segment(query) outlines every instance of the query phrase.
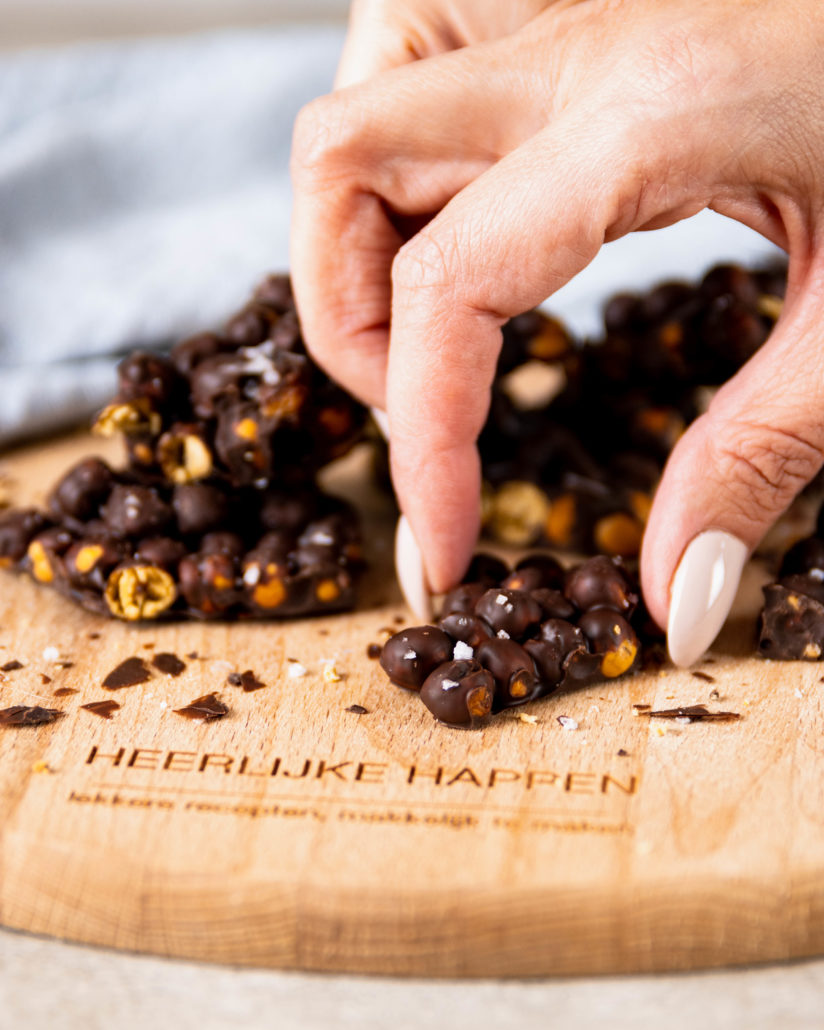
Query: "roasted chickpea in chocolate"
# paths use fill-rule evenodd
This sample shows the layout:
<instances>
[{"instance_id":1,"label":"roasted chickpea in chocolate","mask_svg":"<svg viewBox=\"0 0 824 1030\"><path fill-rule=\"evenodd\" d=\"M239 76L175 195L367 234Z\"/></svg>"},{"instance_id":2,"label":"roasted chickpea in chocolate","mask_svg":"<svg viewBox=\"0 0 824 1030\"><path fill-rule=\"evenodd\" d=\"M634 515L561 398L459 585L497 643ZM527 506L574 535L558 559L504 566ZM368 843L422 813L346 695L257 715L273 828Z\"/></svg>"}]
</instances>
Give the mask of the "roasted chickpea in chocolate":
<instances>
[{"instance_id":1,"label":"roasted chickpea in chocolate","mask_svg":"<svg viewBox=\"0 0 824 1030\"><path fill-rule=\"evenodd\" d=\"M138 538L161 534L172 521L173 514L171 509L153 488L135 485L118 484L113 489L102 511L104 520L110 534L116 539Z\"/></svg>"},{"instance_id":2,"label":"roasted chickpea in chocolate","mask_svg":"<svg viewBox=\"0 0 824 1030\"><path fill-rule=\"evenodd\" d=\"M475 613L491 626L497 635L505 635L511 638L520 639L529 634L540 622L543 614L541 607L536 600L524 592L502 588L492 588L484 593L476 604Z\"/></svg>"},{"instance_id":3,"label":"roasted chickpea in chocolate","mask_svg":"<svg viewBox=\"0 0 824 1030\"><path fill-rule=\"evenodd\" d=\"M386 640L381 653L380 664L392 682L399 686L412 690L419 690L426 679L435 668L452 659L454 643L443 630L433 626L407 628Z\"/></svg>"},{"instance_id":4,"label":"roasted chickpea in chocolate","mask_svg":"<svg viewBox=\"0 0 824 1030\"><path fill-rule=\"evenodd\" d=\"M607 678L614 678L628 671L634 664L638 654L639 642L634 630L628 621L618 613L608 608L600 608L584 612L579 621L579 628L588 641L591 651L600 656L600 673Z\"/></svg>"},{"instance_id":5,"label":"roasted chickpea in chocolate","mask_svg":"<svg viewBox=\"0 0 824 1030\"><path fill-rule=\"evenodd\" d=\"M571 569L567 574L564 593L582 611L598 607L609 607L619 612L631 614L638 602L638 594L632 589L624 571L609 558L602 556L596 556Z\"/></svg>"},{"instance_id":6,"label":"roasted chickpea in chocolate","mask_svg":"<svg viewBox=\"0 0 824 1030\"><path fill-rule=\"evenodd\" d=\"M82 460L66 472L53 489L49 497L49 507L56 519L68 518L85 522L97 515L100 507L106 500L112 488L114 480L112 470L105 461L95 457L91 457Z\"/></svg>"},{"instance_id":7,"label":"roasted chickpea in chocolate","mask_svg":"<svg viewBox=\"0 0 824 1030\"><path fill-rule=\"evenodd\" d=\"M429 710L438 720L453 726L468 726L480 724L488 717L492 709L495 688L493 675L474 660L457 660L440 665L427 677L421 688L421 699Z\"/></svg>"},{"instance_id":8,"label":"roasted chickpea in chocolate","mask_svg":"<svg viewBox=\"0 0 824 1030\"><path fill-rule=\"evenodd\" d=\"M218 553L206 554L199 553L186 556L180 563L178 572L180 591L189 606L194 612L204 615L215 615L224 613L239 600L237 561L230 556Z\"/></svg>"},{"instance_id":9,"label":"roasted chickpea in chocolate","mask_svg":"<svg viewBox=\"0 0 824 1030\"><path fill-rule=\"evenodd\" d=\"M475 648L483 641L494 637L493 629L479 617L470 613L453 611L440 618L438 625L454 640L466 643L470 647Z\"/></svg>"},{"instance_id":10,"label":"roasted chickpea in chocolate","mask_svg":"<svg viewBox=\"0 0 824 1030\"><path fill-rule=\"evenodd\" d=\"M495 682L494 709L498 710L527 702L534 697L538 684L534 662L528 652L519 644L512 640L493 638L482 642L476 651L475 656L482 666L491 673Z\"/></svg>"},{"instance_id":11,"label":"roasted chickpea in chocolate","mask_svg":"<svg viewBox=\"0 0 824 1030\"><path fill-rule=\"evenodd\" d=\"M442 613L447 614L458 612L470 614L474 612L476 604L487 589L487 584L480 582L462 584L450 591L444 596L442 604Z\"/></svg>"}]
</instances>

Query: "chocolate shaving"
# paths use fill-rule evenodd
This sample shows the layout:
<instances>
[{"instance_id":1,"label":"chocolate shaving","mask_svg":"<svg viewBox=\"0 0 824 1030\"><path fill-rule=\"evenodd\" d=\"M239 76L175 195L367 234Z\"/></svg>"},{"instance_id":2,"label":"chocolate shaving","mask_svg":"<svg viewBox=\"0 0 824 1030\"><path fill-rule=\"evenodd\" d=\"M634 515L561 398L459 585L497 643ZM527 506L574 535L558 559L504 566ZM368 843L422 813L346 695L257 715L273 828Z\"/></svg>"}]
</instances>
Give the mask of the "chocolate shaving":
<instances>
[{"instance_id":1,"label":"chocolate shaving","mask_svg":"<svg viewBox=\"0 0 824 1030\"><path fill-rule=\"evenodd\" d=\"M353 714L360 715L368 714L368 709L361 705L357 704L353 704L346 708L346 711Z\"/></svg>"},{"instance_id":2,"label":"chocolate shaving","mask_svg":"<svg viewBox=\"0 0 824 1030\"><path fill-rule=\"evenodd\" d=\"M107 675L103 682L102 686L106 689L114 690L141 684L150 679L151 674L142 657L134 656L123 661Z\"/></svg>"},{"instance_id":3,"label":"chocolate shaving","mask_svg":"<svg viewBox=\"0 0 824 1030\"><path fill-rule=\"evenodd\" d=\"M41 672L41 682L44 686L49 684L53 681L51 677Z\"/></svg>"},{"instance_id":4,"label":"chocolate shaving","mask_svg":"<svg viewBox=\"0 0 824 1030\"><path fill-rule=\"evenodd\" d=\"M92 632L88 634L88 639L93 640L101 639L100 638L101 634L98 632Z\"/></svg>"},{"instance_id":5,"label":"chocolate shaving","mask_svg":"<svg viewBox=\"0 0 824 1030\"><path fill-rule=\"evenodd\" d=\"M61 687L56 689L53 693L53 697L64 697L72 695L79 693L79 692L76 688L66 687Z\"/></svg>"},{"instance_id":6,"label":"chocolate shaving","mask_svg":"<svg viewBox=\"0 0 824 1030\"><path fill-rule=\"evenodd\" d=\"M81 705L80 708L106 719L111 719L113 712L119 709L121 705L112 699L108 699Z\"/></svg>"},{"instance_id":7,"label":"chocolate shaving","mask_svg":"<svg viewBox=\"0 0 824 1030\"><path fill-rule=\"evenodd\" d=\"M715 678L711 675L700 670L696 670L691 673L692 677L711 683L715 683Z\"/></svg>"},{"instance_id":8,"label":"chocolate shaving","mask_svg":"<svg viewBox=\"0 0 824 1030\"><path fill-rule=\"evenodd\" d=\"M262 682L257 678L252 670L247 670L242 673L235 672L230 674L227 679L228 683L233 686L239 686L246 692L250 692L266 688L266 684Z\"/></svg>"},{"instance_id":9,"label":"chocolate shaving","mask_svg":"<svg viewBox=\"0 0 824 1030\"><path fill-rule=\"evenodd\" d=\"M638 714L653 718L683 720L690 722L705 721L735 721L741 718L740 713L725 711L710 711L703 705L694 705L669 709L650 711L643 711Z\"/></svg>"},{"instance_id":10,"label":"chocolate shaving","mask_svg":"<svg viewBox=\"0 0 824 1030\"><path fill-rule=\"evenodd\" d=\"M190 660L196 660L200 657L197 651L192 651L188 653L184 656Z\"/></svg>"},{"instance_id":11,"label":"chocolate shaving","mask_svg":"<svg viewBox=\"0 0 824 1030\"><path fill-rule=\"evenodd\" d=\"M17 660L10 660L0 667L0 671L5 672L10 672L18 670L24 668L23 664Z\"/></svg>"},{"instance_id":12,"label":"chocolate shaving","mask_svg":"<svg viewBox=\"0 0 824 1030\"><path fill-rule=\"evenodd\" d=\"M380 658L382 650L382 645L375 643L370 643L367 647L366 652L368 659L376 659Z\"/></svg>"},{"instance_id":13,"label":"chocolate shaving","mask_svg":"<svg viewBox=\"0 0 824 1030\"><path fill-rule=\"evenodd\" d=\"M617 755L621 757L629 757L629 753L626 749L622 748L621 748L617 751Z\"/></svg>"},{"instance_id":14,"label":"chocolate shaving","mask_svg":"<svg viewBox=\"0 0 824 1030\"><path fill-rule=\"evenodd\" d=\"M647 703L637 703L632 706L635 712L645 712L649 710L652 706Z\"/></svg>"},{"instance_id":15,"label":"chocolate shaving","mask_svg":"<svg viewBox=\"0 0 824 1030\"><path fill-rule=\"evenodd\" d=\"M167 652L162 652L155 655L152 660L152 665L162 673L166 674L173 677L177 677L186 669L186 665L176 654Z\"/></svg>"},{"instance_id":16,"label":"chocolate shaving","mask_svg":"<svg viewBox=\"0 0 824 1030\"><path fill-rule=\"evenodd\" d=\"M56 663L59 668L65 669L69 669L73 667L75 663L71 661L59 661Z\"/></svg>"},{"instance_id":17,"label":"chocolate shaving","mask_svg":"<svg viewBox=\"0 0 824 1030\"><path fill-rule=\"evenodd\" d=\"M194 700L182 708L173 710L178 714L193 720L210 721L224 717L228 712L228 707L219 700L216 693L212 692Z\"/></svg>"},{"instance_id":18,"label":"chocolate shaving","mask_svg":"<svg viewBox=\"0 0 824 1030\"><path fill-rule=\"evenodd\" d=\"M42 725L53 722L64 714L62 711L38 706L13 706L0 711L0 726L14 727Z\"/></svg>"}]
</instances>

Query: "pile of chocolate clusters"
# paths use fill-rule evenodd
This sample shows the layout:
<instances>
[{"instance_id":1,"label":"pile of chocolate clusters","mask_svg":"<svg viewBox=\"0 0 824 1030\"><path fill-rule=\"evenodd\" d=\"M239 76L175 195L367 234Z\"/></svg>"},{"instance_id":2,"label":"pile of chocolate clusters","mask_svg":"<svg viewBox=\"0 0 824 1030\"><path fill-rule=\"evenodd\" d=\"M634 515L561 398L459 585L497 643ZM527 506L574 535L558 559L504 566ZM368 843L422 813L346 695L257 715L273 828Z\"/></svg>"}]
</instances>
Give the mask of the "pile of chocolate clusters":
<instances>
[{"instance_id":1,"label":"pile of chocolate clusters","mask_svg":"<svg viewBox=\"0 0 824 1030\"><path fill-rule=\"evenodd\" d=\"M95 421L97 432L124 437L127 467L116 471L97 458L88 458L66 472L50 493L47 511L13 509L0 520L0 563L26 571L39 583L51 585L91 610L131 621L187 616L202 618L279 617L339 611L353 606L355 580L362 566L357 515L345 502L322 493L316 482L316 471L354 445L366 422L366 411L326 377L304 351L288 278L274 275L260 284L249 303L218 333L204 333L179 343L168 356L136 352L120 364L118 394Z\"/></svg>"},{"instance_id":2,"label":"pile of chocolate clusters","mask_svg":"<svg viewBox=\"0 0 824 1030\"><path fill-rule=\"evenodd\" d=\"M488 418L479 442L486 485L484 515L486 532L501 543L524 547L542 543L555 548L631 558L637 556L651 498L667 457L679 436L701 410L706 388L722 384L763 344L780 314L786 283L785 267L749 271L737 265L718 265L696 285L667 282L642 295L618 294L605 307L602 339L585 343L574 339L561 324L534 311L515 318L507 325ZM550 371L551 400L539 395L526 404L519 386Z\"/></svg>"},{"instance_id":3,"label":"pile of chocolate clusters","mask_svg":"<svg viewBox=\"0 0 824 1030\"><path fill-rule=\"evenodd\" d=\"M559 563L545 554L525 556L512 571L502 561L487 555L475 555L463 583L444 597L441 616L435 625L406 629L387 639L379 661L394 684L420 693L421 700L437 719L449 725L473 728L483 724L490 715L551 694L602 679L614 679L635 667L641 649L636 628L646 622L636 583L620 560L598 555L565 571Z\"/></svg>"},{"instance_id":4,"label":"pile of chocolate clusters","mask_svg":"<svg viewBox=\"0 0 824 1030\"><path fill-rule=\"evenodd\" d=\"M799 541L789 549L782 560L777 581L764 587L765 603L759 619L758 651L764 658L788 660L799 659L816 661L824 657L824 506L818 516L815 534Z\"/></svg>"}]
</instances>

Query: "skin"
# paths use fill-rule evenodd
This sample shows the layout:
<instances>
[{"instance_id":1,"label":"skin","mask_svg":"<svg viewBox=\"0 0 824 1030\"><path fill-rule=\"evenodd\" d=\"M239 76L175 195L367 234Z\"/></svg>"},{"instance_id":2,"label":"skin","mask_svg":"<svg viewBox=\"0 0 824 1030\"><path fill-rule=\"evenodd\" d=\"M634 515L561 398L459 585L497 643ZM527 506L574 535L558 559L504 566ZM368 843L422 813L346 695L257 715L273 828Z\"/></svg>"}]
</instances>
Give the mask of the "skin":
<instances>
[{"instance_id":1,"label":"skin","mask_svg":"<svg viewBox=\"0 0 824 1030\"><path fill-rule=\"evenodd\" d=\"M439 593L456 583L468 562L479 524L479 463L474 441L485 419L504 320L543 301L590 262L604 242L637 230L658 228L709 207L747 224L789 251L791 271L784 311L769 341L739 373L719 390L708 411L693 424L672 452L653 505L642 550L642 585L652 616L666 624L671 577L688 542L705 528L726 529L752 548L821 466L824 443L824 365L819 312L824 293L824 115L824 7L819 0L590 0L576 3L410 2L356 4L336 91L303 109L294 139L293 279L308 345L319 363L362 400L388 411L393 477L399 500L424 555L429 584Z\"/></svg>"}]
</instances>

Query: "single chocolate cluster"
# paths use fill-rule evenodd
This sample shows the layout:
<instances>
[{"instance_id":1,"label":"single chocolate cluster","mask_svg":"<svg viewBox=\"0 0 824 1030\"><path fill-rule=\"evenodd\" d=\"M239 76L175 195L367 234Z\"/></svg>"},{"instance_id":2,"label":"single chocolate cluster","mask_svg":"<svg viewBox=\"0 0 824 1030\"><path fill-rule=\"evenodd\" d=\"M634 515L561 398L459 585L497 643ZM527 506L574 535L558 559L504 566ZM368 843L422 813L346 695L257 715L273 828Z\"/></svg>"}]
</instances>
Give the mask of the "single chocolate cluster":
<instances>
[{"instance_id":1,"label":"single chocolate cluster","mask_svg":"<svg viewBox=\"0 0 824 1030\"><path fill-rule=\"evenodd\" d=\"M446 595L437 624L404 630L387 639L379 663L395 685L420 692L421 699L436 718L451 726L478 727L491 715L558 691L625 674L639 662L640 643L636 628L643 619L636 582L620 561L599 555L566 571L548 555L532 554L520 561L513 570L495 557L476 555L462 584Z\"/></svg>"},{"instance_id":2,"label":"single chocolate cluster","mask_svg":"<svg viewBox=\"0 0 824 1030\"><path fill-rule=\"evenodd\" d=\"M0 563L29 573L39 583L52 586L90 610L130 621L187 616L202 618L280 617L337 611L353 606L355 581L362 564L357 519L349 505L318 490L275 487L261 489L233 487L221 480L149 485L129 471L117 472L99 458L86 458L69 470L51 491L46 512L17 508L0 517Z\"/></svg>"},{"instance_id":3,"label":"single chocolate cluster","mask_svg":"<svg viewBox=\"0 0 824 1030\"><path fill-rule=\"evenodd\" d=\"M824 506L819 513L815 534L796 543L786 553L781 564L777 580L764 587L765 604L759 616L758 635L758 652L765 658L784 660L802 659L816 661L824 657Z\"/></svg>"},{"instance_id":4,"label":"single chocolate cluster","mask_svg":"<svg viewBox=\"0 0 824 1030\"><path fill-rule=\"evenodd\" d=\"M94 429L105 436L121 435L126 441L129 468L140 476L173 484L197 482L218 476L234 486L263 488L272 483L307 481L319 468L346 452L361 435L366 419L365 409L335 384L314 363L305 351L288 277L272 275L259 284L250 302L228 321L222 333L202 333L178 343L168 356L137 351L120 363L118 396L98 415Z\"/></svg>"},{"instance_id":5,"label":"single chocolate cluster","mask_svg":"<svg viewBox=\"0 0 824 1030\"><path fill-rule=\"evenodd\" d=\"M499 542L524 547L539 543L580 552L632 557L638 553L652 495L668 455L686 426L700 413L704 388L718 385L735 373L766 339L781 310L787 277L784 266L750 272L736 265L718 265L696 285L668 281L644 294L617 294L608 301L604 311L604 330L601 340L578 341L559 323L535 310L512 320L503 330L503 347L492 393L490 415L478 441L486 484L483 512L485 530ZM525 369L538 381L542 366L555 373L546 382L552 397L525 398L521 389Z\"/></svg>"}]
</instances>

